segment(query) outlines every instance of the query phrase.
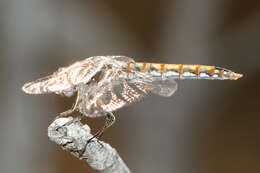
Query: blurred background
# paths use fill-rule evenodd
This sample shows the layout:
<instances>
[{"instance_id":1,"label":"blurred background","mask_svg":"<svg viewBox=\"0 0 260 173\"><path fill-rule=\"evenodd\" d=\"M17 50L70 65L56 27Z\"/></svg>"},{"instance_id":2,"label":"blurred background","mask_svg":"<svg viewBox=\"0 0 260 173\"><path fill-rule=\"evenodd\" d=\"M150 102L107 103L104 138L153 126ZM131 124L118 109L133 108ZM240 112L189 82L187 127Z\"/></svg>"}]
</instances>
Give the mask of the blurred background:
<instances>
[{"instance_id":1,"label":"blurred background","mask_svg":"<svg viewBox=\"0 0 260 173\"><path fill-rule=\"evenodd\" d=\"M133 172L158 172L201 173L260 172L260 109L258 108L260 83L257 77L260 73L260 1L254 0L146 0L138 1L99 0L0 0L0 61L1 93L0 106L1 110L0 123L0 172L7 173L46 173L93 172L83 161L78 160L47 139L47 128L58 113L70 108L73 102L73 98L67 98L54 95L27 95L20 90L24 83L52 73L60 67L69 65L74 62L94 55L124 55L132 57L137 61L215 65L224 67L244 74L243 78L237 81L219 81L193 80L179 81L179 88L173 97L167 98L152 96L139 103L127 107L115 112L118 121L104 135L103 140L115 147L123 159ZM104 118L86 120L94 131L103 124Z\"/></svg>"}]
</instances>

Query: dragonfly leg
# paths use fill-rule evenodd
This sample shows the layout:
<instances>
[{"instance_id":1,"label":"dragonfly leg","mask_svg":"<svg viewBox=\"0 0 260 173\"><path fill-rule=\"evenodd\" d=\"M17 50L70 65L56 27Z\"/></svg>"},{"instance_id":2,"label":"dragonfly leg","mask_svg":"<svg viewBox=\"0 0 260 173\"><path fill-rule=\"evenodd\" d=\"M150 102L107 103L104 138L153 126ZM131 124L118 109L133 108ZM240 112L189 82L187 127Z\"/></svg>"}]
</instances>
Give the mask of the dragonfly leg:
<instances>
[{"instance_id":1,"label":"dragonfly leg","mask_svg":"<svg viewBox=\"0 0 260 173\"><path fill-rule=\"evenodd\" d=\"M61 113L59 113L59 115L55 118L57 119L62 117L66 117L71 114L78 109L77 108L77 107L79 103L80 97L78 93L76 100L73 105L71 109L68 110Z\"/></svg>"},{"instance_id":2,"label":"dragonfly leg","mask_svg":"<svg viewBox=\"0 0 260 173\"><path fill-rule=\"evenodd\" d=\"M99 131L95 133L93 137L91 137L88 141L88 143L91 142L92 139L97 138L99 140L102 136L105 130L112 125L113 125L113 124L115 121L116 120L115 117L112 112L108 112L106 115L106 118L104 126L99 130L97 130Z\"/></svg>"}]
</instances>

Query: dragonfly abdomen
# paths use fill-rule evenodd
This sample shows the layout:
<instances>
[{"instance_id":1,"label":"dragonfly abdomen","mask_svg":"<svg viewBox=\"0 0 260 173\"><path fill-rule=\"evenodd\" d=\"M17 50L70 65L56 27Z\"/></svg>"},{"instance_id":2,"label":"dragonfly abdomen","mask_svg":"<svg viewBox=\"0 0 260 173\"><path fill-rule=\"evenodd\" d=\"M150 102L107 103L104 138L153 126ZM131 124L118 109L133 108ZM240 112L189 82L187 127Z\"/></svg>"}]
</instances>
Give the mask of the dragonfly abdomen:
<instances>
[{"instance_id":1,"label":"dragonfly abdomen","mask_svg":"<svg viewBox=\"0 0 260 173\"><path fill-rule=\"evenodd\" d=\"M140 63L129 62L128 65L128 72L131 70L150 74L154 77L161 77L167 79L167 78L176 79L200 79L219 80L223 80L228 79L235 80L243 76L240 74L235 73L227 69L222 68L220 67L201 65L196 65L174 64L170 64L148 63L144 63L140 62Z\"/></svg>"}]
</instances>

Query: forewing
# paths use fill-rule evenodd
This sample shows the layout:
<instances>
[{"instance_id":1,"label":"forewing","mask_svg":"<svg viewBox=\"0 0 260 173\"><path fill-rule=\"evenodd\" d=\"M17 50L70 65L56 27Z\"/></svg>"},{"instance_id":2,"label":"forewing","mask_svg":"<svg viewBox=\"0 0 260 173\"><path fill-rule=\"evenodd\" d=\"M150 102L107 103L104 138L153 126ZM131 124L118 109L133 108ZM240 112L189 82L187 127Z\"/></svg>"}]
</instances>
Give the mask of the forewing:
<instances>
[{"instance_id":1,"label":"forewing","mask_svg":"<svg viewBox=\"0 0 260 173\"><path fill-rule=\"evenodd\" d=\"M101 70L103 66L107 61L108 60L103 58L97 57L93 57L89 58L84 61L78 62L74 64L76 65L71 65L72 67L67 71L70 82L75 86L83 83L86 83L91 80L91 79L95 74Z\"/></svg>"},{"instance_id":2,"label":"forewing","mask_svg":"<svg viewBox=\"0 0 260 173\"><path fill-rule=\"evenodd\" d=\"M134 59L131 58L126 56L122 56L118 55L120 56L109 56L109 57L118 61L127 62L135 62Z\"/></svg>"},{"instance_id":3,"label":"forewing","mask_svg":"<svg viewBox=\"0 0 260 173\"><path fill-rule=\"evenodd\" d=\"M55 92L59 92L66 89L70 88L71 85L67 79L67 77L64 73L63 75L52 75L41 78L32 82L31 82L24 84L23 88L23 91L29 94L41 94Z\"/></svg>"},{"instance_id":4,"label":"forewing","mask_svg":"<svg viewBox=\"0 0 260 173\"><path fill-rule=\"evenodd\" d=\"M105 59L92 57L82 61L77 62L67 67L59 68L59 70L51 75L25 84L22 88L24 92L31 94L42 94L55 92L58 93L69 90L78 85L82 83L86 83L99 71L100 71L105 61Z\"/></svg>"}]
</instances>

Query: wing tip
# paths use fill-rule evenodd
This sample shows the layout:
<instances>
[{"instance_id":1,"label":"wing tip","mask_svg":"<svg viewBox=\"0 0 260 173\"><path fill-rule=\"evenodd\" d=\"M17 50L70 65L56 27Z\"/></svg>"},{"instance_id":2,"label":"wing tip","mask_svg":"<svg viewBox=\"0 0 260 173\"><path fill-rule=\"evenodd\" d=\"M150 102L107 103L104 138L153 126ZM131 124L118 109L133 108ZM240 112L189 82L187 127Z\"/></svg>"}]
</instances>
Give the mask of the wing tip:
<instances>
[{"instance_id":1,"label":"wing tip","mask_svg":"<svg viewBox=\"0 0 260 173\"><path fill-rule=\"evenodd\" d=\"M45 83L50 80L52 77L53 79L53 75L50 75L42 78L40 78L38 79L24 84L22 88L23 91L28 94L42 94L46 93L46 87L43 86L47 84Z\"/></svg>"},{"instance_id":2,"label":"wing tip","mask_svg":"<svg viewBox=\"0 0 260 173\"><path fill-rule=\"evenodd\" d=\"M31 82L24 84L22 88L23 91L27 94L43 94L45 93L41 87L40 88L39 83Z\"/></svg>"},{"instance_id":3,"label":"wing tip","mask_svg":"<svg viewBox=\"0 0 260 173\"><path fill-rule=\"evenodd\" d=\"M32 83L27 83L23 85L22 90L27 94L38 94L34 92L36 91L34 90L33 90L31 86L32 86Z\"/></svg>"}]
</instances>

